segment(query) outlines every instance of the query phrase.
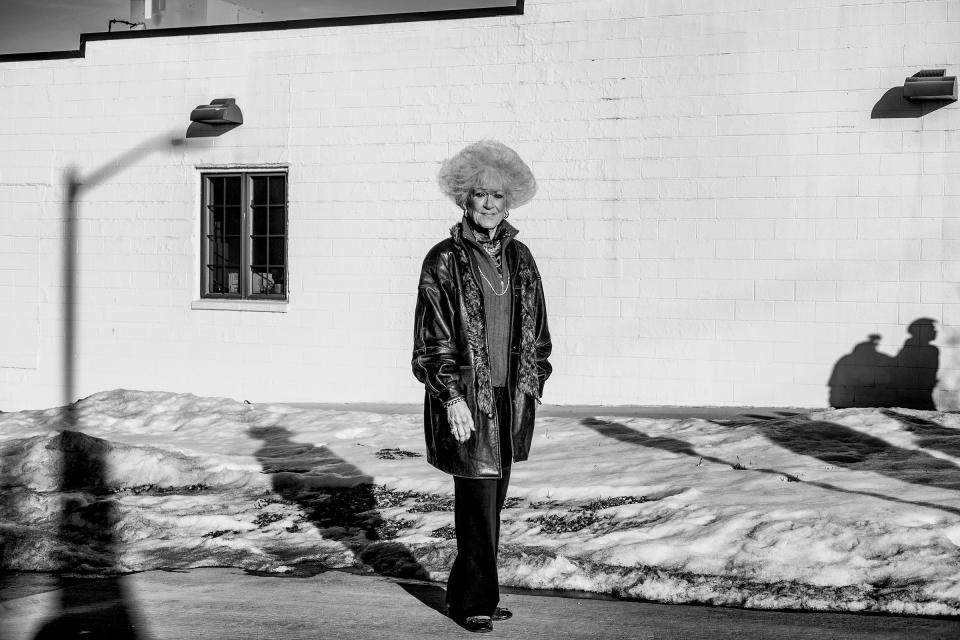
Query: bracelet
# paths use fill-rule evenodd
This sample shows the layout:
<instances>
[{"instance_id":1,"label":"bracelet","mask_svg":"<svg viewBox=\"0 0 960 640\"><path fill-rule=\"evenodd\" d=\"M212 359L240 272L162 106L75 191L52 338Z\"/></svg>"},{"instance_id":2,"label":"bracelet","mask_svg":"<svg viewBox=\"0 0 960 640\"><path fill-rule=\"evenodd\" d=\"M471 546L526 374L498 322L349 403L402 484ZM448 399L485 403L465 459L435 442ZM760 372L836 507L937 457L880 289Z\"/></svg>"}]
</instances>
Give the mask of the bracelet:
<instances>
[{"instance_id":1,"label":"bracelet","mask_svg":"<svg viewBox=\"0 0 960 640\"><path fill-rule=\"evenodd\" d=\"M463 402L465 397L461 396L457 396L459 397L454 398L443 403L444 408L448 408L455 404L459 402Z\"/></svg>"}]
</instances>

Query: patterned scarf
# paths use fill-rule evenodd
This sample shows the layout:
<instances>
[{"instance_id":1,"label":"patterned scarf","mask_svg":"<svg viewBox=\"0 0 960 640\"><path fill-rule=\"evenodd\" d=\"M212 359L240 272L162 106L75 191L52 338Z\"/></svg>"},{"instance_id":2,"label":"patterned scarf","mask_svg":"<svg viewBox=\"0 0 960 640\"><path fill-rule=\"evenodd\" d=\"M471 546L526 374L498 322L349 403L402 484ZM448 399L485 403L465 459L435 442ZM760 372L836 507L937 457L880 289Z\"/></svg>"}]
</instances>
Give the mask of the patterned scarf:
<instances>
[{"instance_id":1,"label":"patterned scarf","mask_svg":"<svg viewBox=\"0 0 960 640\"><path fill-rule=\"evenodd\" d=\"M479 408L485 413L493 412L493 390L490 376L489 359L486 347L486 331L482 303L482 293L472 271L462 239L462 225L458 223L451 227L450 232L461 269L464 303L467 314L467 341L473 356L473 363L477 386L477 400ZM529 251L524 249L517 252L519 261L517 272L520 285L520 303L521 325L519 366L517 388L540 402L539 381L537 376L535 323L537 287L541 277L529 259Z\"/></svg>"},{"instance_id":2,"label":"patterned scarf","mask_svg":"<svg viewBox=\"0 0 960 640\"><path fill-rule=\"evenodd\" d=\"M466 226L471 230L473 238L484 250L487 254L495 263L498 272L501 276L503 271L501 258L502 240L506 233L506 228L504 224L499 225L497 232L494 239L490 239L487 234L479 232L467 217L468 222Z\"/></svg>"}]
</instances>

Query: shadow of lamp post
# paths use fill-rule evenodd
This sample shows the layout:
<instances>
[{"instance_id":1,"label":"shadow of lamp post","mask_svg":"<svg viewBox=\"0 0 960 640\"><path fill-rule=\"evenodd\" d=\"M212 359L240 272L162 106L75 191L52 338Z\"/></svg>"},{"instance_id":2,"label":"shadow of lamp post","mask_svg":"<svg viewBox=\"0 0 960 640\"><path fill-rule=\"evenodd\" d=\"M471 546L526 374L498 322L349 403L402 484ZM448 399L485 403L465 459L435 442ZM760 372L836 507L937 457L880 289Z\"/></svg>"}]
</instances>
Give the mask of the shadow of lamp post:
<instances>
[{"instance_id":1,"label":"shadow of lamp post","mask_svg":"<svg viewBox=\"0 0 960 640\"><path fill-rule=\"evenodd\" d=\"M78 432L79 417L74 406L78 363L77 350L78 262L81 246L78 224L79 201L87 191L104 182L153 153L183 146L189 137L208 137L220 135L242 124L242 116L233 99L222 99L197 108L191 115L191 127L200 126L205 133L197 135L174 133L163 134L148 139L83 176L75 167L68 167L63 173L62 284L62 405L60 432L47 447L57 450L60 474L57 493L62 501L58 515L57 540L59 600L52 614L35 635L37 639L89 638L132 639L143 636L145 630L137 629L136 618L119 578L105 578L81 585L69 575L82 569L75 565L75 550L87 547L101 571L115 570L120 551L114 530L119 520L108 482L107 457L111 448L108 442Z\"/></svg>"}]
</instances>

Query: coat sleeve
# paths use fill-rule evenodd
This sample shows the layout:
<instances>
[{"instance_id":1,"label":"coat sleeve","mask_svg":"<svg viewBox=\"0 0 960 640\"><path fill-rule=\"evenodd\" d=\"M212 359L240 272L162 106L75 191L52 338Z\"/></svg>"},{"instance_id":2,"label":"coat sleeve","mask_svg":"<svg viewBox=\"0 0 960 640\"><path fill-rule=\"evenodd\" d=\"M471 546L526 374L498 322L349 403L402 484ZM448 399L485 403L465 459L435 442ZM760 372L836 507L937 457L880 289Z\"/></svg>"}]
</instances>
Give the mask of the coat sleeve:
<instances>
[{"instance_id":1,"label":"coat sleeve","mask_svg":"<svg viewBox=\"0 0 960 640\"><path fill-rule=\"evenodd\" d=\"M440 260L437 251L430 251L421 269L414 323L414 342L412 365L414 376L425 385L427 393L441 401L445 402L464 395L461 385L461 365L457 341L453 331L457 301L441 284L438 275Z\"/></svg>"},{"instance_id":2,"label":"coat sleeve","mask_svg":"<svg viewBox=\"0 0 960 640\"><path fill-rule=\"evenodd\" d=\"M530 259L536 278L535 306L536 314L534 321L535 337L534 348L537 372L539 383L539 390L542 397L544 384L552 372L552 366L549 362L549 358L552 352L552 341L548 325L545 297L539 270L531 254Z\"/></svg>"}]
</instances>

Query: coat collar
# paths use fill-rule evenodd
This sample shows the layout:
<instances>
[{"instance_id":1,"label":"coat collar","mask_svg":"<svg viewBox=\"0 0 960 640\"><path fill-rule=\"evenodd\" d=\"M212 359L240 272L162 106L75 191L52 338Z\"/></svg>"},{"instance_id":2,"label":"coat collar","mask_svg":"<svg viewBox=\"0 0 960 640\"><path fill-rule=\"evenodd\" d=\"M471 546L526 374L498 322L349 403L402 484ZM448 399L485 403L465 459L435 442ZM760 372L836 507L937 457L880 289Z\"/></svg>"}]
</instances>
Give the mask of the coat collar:
<instances>
[{"instance_id":1,"label":"coat collar","mask_svg":"<svg viewBox=\"0 0 960 640\"><path fill-rule=\"evenodd\" d=\"M467 222L465 215L459 222L451 227L450 232L451 237L458 242L468 239L472 239L472 231ZM498 232L498 238L503 239L513 238L520 232L505 219L500 224Z\"/></svg>"}]
</instances>

